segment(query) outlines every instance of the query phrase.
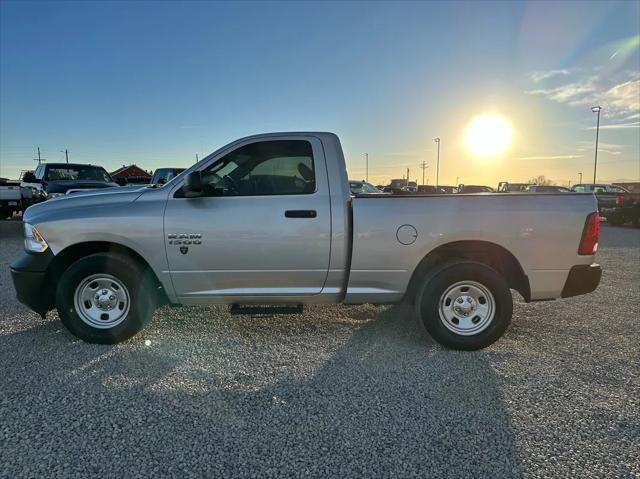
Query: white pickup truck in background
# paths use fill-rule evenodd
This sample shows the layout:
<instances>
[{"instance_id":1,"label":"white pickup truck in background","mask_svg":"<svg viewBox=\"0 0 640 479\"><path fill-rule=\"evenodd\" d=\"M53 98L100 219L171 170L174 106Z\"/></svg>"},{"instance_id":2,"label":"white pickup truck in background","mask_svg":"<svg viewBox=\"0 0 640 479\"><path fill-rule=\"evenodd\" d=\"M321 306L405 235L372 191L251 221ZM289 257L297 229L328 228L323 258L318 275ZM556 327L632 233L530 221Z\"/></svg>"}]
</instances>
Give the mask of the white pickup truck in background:
<instances>
[{"instance_id":1,"label":"white pickup truck in background","mask_svg":"<svg viewBox=\"0 0 640 479\"><path fill-rule=\"evenodd\" d=\"M0 220L3 220L12 216L14 212L20 211L22 208L22 195L20 186L20 182L15 182L4 178L0 178Z\"/></svg>"},{"instance_id":2,"label":"white pickup truck in background","mask_svg":"<svg viewBox=\"0 0 640 479\"><path fill-rule=\"evenodd\" d=\"M267 134L243 138L216 151L165 185L89 192L63 196L28 209L24 216L26 252L11 265L18 298L42 315L56 306L63 323L77 336L91 342L112 343L124 340L140 331L158 304L232 304L233 310L255 312L257 305L300 305L308 303L411 303L432 337L448 347L467 350L486 347L506 331L512 317L512 288L527 301L547 300L587 293L597 288L602 270L594 263L599 231L597 205L593 194L470 194L422 196L351 195L342 148L335 134L310 132Z\"/></svg>"}]
</instances>

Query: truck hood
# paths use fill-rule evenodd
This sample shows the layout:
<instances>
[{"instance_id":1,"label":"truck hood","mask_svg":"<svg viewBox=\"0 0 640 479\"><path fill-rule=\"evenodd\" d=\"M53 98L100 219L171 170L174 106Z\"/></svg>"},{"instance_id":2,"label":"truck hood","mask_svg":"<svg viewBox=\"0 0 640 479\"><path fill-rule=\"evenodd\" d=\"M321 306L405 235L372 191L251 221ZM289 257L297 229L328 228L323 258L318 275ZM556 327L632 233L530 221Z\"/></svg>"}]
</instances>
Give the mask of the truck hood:
<instances>
[{"instance_id":1,"label":"truck hood","mask_svg":"<svg viewBox=\"0 0 640 479\"><path fill-rule=\"evenodd\" d=\"M32 206L25 211L23 221L35 224L41 221L49 219L50 215L55 215L62 213L66 210L75 210L94 206L119 205L127 204L134 201L147 191L151 191L147 187L136 185L137 186L106 188L84 191L60 196Z\"/></svg>"},{"instance_id":2,"label":"truck hood","mask_svg":"<svg viewBox=\"0 0 640 479\"><path fill-rule=\"evenodd\" d=\"M71 189L101 189L114 187L118 187L118 184L113 182L106 182L91 180L63 180L59 181L52 181L47 184L45 189L49 193L65 193Z\"/></svg>"}]
</instances>

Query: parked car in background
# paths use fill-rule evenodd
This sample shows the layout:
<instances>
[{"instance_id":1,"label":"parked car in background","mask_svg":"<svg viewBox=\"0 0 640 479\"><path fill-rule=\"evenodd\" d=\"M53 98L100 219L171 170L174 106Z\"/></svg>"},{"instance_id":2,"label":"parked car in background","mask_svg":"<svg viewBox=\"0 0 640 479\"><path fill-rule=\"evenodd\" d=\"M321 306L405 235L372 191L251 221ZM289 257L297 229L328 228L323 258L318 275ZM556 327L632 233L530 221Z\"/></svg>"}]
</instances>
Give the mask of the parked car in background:
<instances>
[{"instance_id":1,"label":"parked car in background","mask_svg":"<svg viewBox=\"0 0 640 479\"><path fill-rule=\"evenodd\" d=\"M422 194L451 194L457 192L457 187L437 185L439 186L431 185L419 185L417 188L417 193Z\"/></svg>"},{"instance_id":2,"label":"parked car in background","mask_svg":"<svg viewBox=\"0 0 640 479\"><path fill-rule=\"evenodd\" d=\"M387 186L383 188L383 193L391 194L396 195L410 195L414 194L406 190L401 187L400 187Z\"/></svg>"},{"instance_id":3,"label":"parked car in background","mask_svg":"<svg viewBox=\"0 0 640 479\"><path fill-rule=\"evenodd\" d=\"M300 312L303 304L411 303L434 340L454 349L471 350L487 347L503 335L510 322L514 303L510 288L518 291L526 302L570 297L594 291L601 279L601 267L594 263L599 233L599 218L592 195L448 195L391 197L382 195L351 194L341 145L336 134L316 132L289 132L250 136L228 144L163 187L113 189L58 198L29 208L24 217L25 253L12 263L11 270L18 299L42 315L55 306L64 325L76 336L93 343L116 343L132 337L146 325L158 304L232 304L232 312L271 312L280 310Z\"/></svg>"},{"instance_id":4,"label":"parked car in background","mask_svg":"<svg viewBox=\"0 0 640 479\"><path fill-rule=\"evenodd\" d=\"M618 193L616 197L616 202L614 206L603 207L600 212L606 219L608 223L614 226L618 226L627 223L632 223L635 227L640 227L640 188L633 183L628 186L634 190L632 191L627 190L625 193Z\"/></svg>"},{"instance_id":5,"label":"parked car in background","mask_svg":"<svg viewBox=\"0 0 640 479\"><path fill-rule=\"evenodd\" d=\"M623 195L629 193L626 189L620 186L608 184L577 184L572 186L571 191L581 193L594 193L598 202L598 209L601 211L606 208L612 208L616 207L619 195Z\"/></svg>"},{"instance_id":6,"label":"parked car in background","mask_svg":"<svg viewBox=\"0 0 640 479\"><path fill-rule=\"evenodd\" d=\"M529 185L525 188L524 192L531 193L570 193L571 191L570 189L565 187L554 185Z\"/></svg>"},{"instance_id":7,"label":"parked car in background","mask_svg":"<svg viewBox=\"0 0 640 479\"><path fill-rule=\"evenodd\" d=\"M12 181L5 178L0 178L0 219L3 220L12 217L14 213L22 209L22 197L21 193L20 182Z\"/></svg>"},{"instance_id":8,"label":"parked car in background","mask_svg":"<svg viewBox=\"0 0 640 479\"><path fill-rule=\"evenodd\" d=\"M383 192L371 184L363 180L361 181L353 180L349 180L350 191L353 195L360 194L383 194Z\"/></svg>"},{"instance_id":9,"label":"parked car in background","mask_svg":"<svg viewBox=\"0 0 640 479\"><path fill-rule=\"evenodd\" d=\"M522 192L526 191L527 187L535 185L528 183L519 183L499 182L497 192L502 193L507 193Z\"/></svg>"},{"instance_id":10,"label":"parked car in background","mask_svg":"<svg viewBox=\"0 0 640 479\"><path fill-rule=\"evenodd\" d=\"M185 171L185 168L160 168L155 170L153 175L149 183L152 184L165 184L184 171Z\"/></svg>"},{"instance_id":11,"label":"parked car in background","mask_svg":"<svg viewBox=\"0 0 640 479\"><path fill-rule=\"evenodd\" d=\"M33 174L27 173L22 177L22 186L32 186L41 190L46 194L48 199L58 196L73 192L88 190L118 187L109 174L103 167L89 164L65 163L46 163L38 166Z\"/></svg>"},{"instance_id":12,"label":"parked car in background","mask_svg":"<svg viewBox=\"0 0 640 479\"><path fill-rule=\"evenodd\" d=\"M477 193L489 193L496 191L491 187L483 185L468 185L460 184L458 187L458 193L464 194Z\"/></svg>"},{"instance_id":13,"label":"parked car in background","mask_svg":"<svg viewBox=\"0 0 640 479\"><path fill-rule=\"evenodd\" d=\"M443 194L444 192L442 189L438 188L437 189L435 185L421 185L417 186L417 193L422 194Z\"/></svg>"}]
</instances>

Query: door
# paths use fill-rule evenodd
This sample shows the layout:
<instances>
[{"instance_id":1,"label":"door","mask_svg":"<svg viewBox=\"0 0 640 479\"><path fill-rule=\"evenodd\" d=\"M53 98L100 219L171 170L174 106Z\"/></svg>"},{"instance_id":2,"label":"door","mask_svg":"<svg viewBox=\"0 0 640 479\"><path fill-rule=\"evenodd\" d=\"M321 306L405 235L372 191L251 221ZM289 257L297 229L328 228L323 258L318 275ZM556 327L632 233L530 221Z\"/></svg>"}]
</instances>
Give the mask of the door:
<instances>
[{"instance_id":1,"label":"door","mask_svg":"<svg viewBox=\"0 0 640 479\"><path fill-rule=\"evenodd\" d=\"M180 185L176 185L168 198L164 224L167 257L176 294L184 301L207 298L212 302L227 302L232 298L288 296L306 296L320 293L327 276L330 254L331 223L328 182L324 155L320 141L316 138L295 136L274 140L250 141L220 155L202 169L203 197L185 198Z\"/></svg>"}]
</instances>

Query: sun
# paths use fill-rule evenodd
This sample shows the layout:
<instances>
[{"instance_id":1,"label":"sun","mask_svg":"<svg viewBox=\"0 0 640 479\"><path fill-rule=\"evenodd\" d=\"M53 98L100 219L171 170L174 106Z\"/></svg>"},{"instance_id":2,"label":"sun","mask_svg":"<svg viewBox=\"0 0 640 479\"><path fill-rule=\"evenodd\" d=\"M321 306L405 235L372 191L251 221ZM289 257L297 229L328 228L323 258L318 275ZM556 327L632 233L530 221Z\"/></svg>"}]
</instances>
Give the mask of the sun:
<instances>
[{"instance_id":1,"label":"sun","mask_svg":"<svg viewBox=\"0 0 640 479\"><path fill-rule=\"evenodd\" d=\"M466 131L466 141L470 150L476 155L485 157L498 155L504 152L509 146L512 134L512 129L511 125L507 119L500 115L494 114L487 114L478 116L471 121Z\"/></svg>"}]
</instances>

